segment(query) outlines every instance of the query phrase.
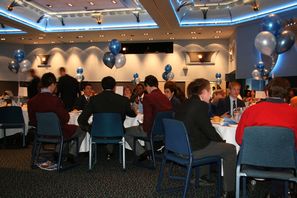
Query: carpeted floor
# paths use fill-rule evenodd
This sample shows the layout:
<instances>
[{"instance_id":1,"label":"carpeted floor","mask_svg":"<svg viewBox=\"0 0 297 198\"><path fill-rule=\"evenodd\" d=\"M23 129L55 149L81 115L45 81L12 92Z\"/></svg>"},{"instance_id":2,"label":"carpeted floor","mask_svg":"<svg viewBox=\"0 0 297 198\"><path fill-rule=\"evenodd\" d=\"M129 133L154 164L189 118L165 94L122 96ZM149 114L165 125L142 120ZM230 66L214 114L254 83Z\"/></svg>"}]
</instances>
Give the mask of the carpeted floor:
<instances>
[{"instance_id":1,"label":"carpeted floor","mask_svg":"<svg viewBox=\"0 0 297 198\"><path fill-rule=\"evenodd\" d=\"M150 170L145 168L137 167L128 162L126 171L123 171L115 155L112 160L108 161L104 159L103 155L99 156L99 161L91 172L88 169L88 160L87 156L81 157L81 161L80 165L71 169L58 173L55 171L46 171L38 169L31 169L30 163L31 157L31 147L21 149L0 149L0 197L64 197L127 197L131 198L148 197L181 197L182 193L178 192L169 194L165 193L160 194L155 191L159 169L159 162L156 170ZM188 197L214 197L215 186L207 187L200 187L197 189L191 186L188 193ZM250 197L257 197L262 198L267 193L266 184L257 183L254 190L250 192ZM182 184L178 182L173 183L166 180L164 186ZM127 154L128 161L132 161L132 155L129 151Z\"/></svg>"}]
</instances>

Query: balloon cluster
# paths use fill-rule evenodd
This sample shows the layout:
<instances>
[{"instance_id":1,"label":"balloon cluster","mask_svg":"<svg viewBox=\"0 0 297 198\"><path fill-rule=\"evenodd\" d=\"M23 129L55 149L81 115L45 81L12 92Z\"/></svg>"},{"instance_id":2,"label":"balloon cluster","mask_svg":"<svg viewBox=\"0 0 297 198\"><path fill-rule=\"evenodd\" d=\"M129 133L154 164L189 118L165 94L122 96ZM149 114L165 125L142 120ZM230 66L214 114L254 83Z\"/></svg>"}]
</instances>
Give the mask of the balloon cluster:
<instances>
[{"instance_id":1,"label":"balloon cluster","mask_svg":"<svg viewBox=\"0 0 297 198\"><path fill-rule=\"evenodd\" d=\"M165 81L172 80L174 77L174 73L172 71L172 66L169 64L168 63L165 67L165 70L163 74L162 73L162 77Z\"/></svg>"},{"instance_id":2,"label":"balloon cluster","mask_svg":"<svg viewBox=\"0 0 297 198\"><path fill-rule=\"evenodd\" d=\"M124 66L126 62L126 58L124 54L119 53L121 49L121 43L117 39L113 39L109 44L109 48L110 52L106 52L103 57L103 61L105 65L111 69L115 66L117 69L122 67Z\"/></svg>"},{"instance_id":3,"label":"balloon cluster","mask_svg":"<svg viewBox=\"0 0 297 198\"><path fill-rule=\"evenodd\" d=\"M261 60L255 67L256 68L252 71L252 75L253 79L258 80L264 80L268 79L270 73L269 69L265 68L264 64Z\"/></svg>"},{"instance_id":4,"label":"balloon cluster","mask_svg":"<svg viewBox=\"0 0 297 198\"><path fill-rule=\"evenodd\" d=\"M216 80L216 84L219 85L221 85L222 81L221 77L221 73L216 73L215 76Z\"/></svg>"},{"instance_id":5,"label":"balloon cluster","mask_svg":"<svg viewBox=\"0 0 297 198\"><path fill-rule=\"evenodd\" d=\"M78 82L80 82L84 80L83 69L83 67L78 67L76 71L76 78Z\"/></svg>"},{"instance_id":6,"label":"balloon cluster","mask_svg":"<svg viewBox=\"0 0 297 198\"><path fill-rule=\"evenodd\" d=\"M23 58L25 58L25 54L23 50L21 49L17 49L16 51L15 49L13 56L14 56L14 60L11 60L8 65L8 69L14 73L18 73L19 69L21 72L25 72L31 69L32 65L30 61L26 59Z\"/></svg>"},{"instance_id":7,"label":"balloon cluster","mask_svg":"<svg viewBox=\"0 0 297 198\"><path fill-rule=\"evenodd\" d=\"M138 73L134 73L136 74L133 74L133 83L135 84L139 84L140 82L140 81Z\"/></svg>"},{"instance_id":8,"label":"balloon cluster","mask_svg":"<svg viewBox=\"0 0 297 198\"><path fill-rule=\"evenodd\" d=\"M271 66L270 68L265 68L264 64L257 64L256 69L252 71L252 76L257 79L259 74L261 78L265 76L266 71L267 69L268 73L272 70L276 62L278 55L283 53L289 50L293 45L295 41L295 34L291 31L287 30L283 30L284 25L282 21L277 15L271 14L264 19L262 26L263 31L258 34L255 39L255 46L262 54L270 57L272 61ZM262 69L258 67L263 67L263 69Z\"/></svg>"}]
</instances>

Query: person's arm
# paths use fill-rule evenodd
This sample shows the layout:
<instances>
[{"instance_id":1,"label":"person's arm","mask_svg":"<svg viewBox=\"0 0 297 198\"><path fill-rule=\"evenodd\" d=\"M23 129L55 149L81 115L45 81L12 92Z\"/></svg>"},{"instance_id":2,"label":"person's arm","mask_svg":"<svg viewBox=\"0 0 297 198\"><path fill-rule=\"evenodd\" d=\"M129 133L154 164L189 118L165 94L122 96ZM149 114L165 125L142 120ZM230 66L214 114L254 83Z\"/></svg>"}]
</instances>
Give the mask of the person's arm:
<instances>
[{"instance_id":1,"label":"person's arm","mask_svg":"<svg viewBox=\"0 0 297 198\"><path fill-rule=\"evenodd\" d=\"M210 140L218 142L222 142L223 140L219 134L217 133L215 129L212 125L209 118L208 113L208 108L209 108L208 104L203 102L201 106L201 108L197 108L197 115L199 115L200 116L196 118L192 118L197 122L197 126L200 126L201 132L205 134Z\"/></svg>"},{"instance_id":2,"label":"person's arm","mask_svg":"<svg viewBox=\"0 0 297 198\"><path fill-rule=\"evenodd\" d=\"M83 95L78 98L76 100L74 104L74 105L73 109L80 110L82 110L82 100L83 98L81 97L85 97Z\"/></svg>"},{"instance_id":3,"label":"person's arm","mask_svg":"<svg viewBox=\"0 0 297 198\"><path fill-rule=\"evenodd\" d=\"M149 96L148 98L146 94L143 99L143 113L144 117L143 124L143 128L146 133L150 133L151 127L153 123L153 114L151 102Z\"/></svg>"},{"instance_id":4,"label":"person's arm","mask_svg":"<svg viewBox=\"0 0 297 198\"><path fill-rule=\"evenodd\" d=\"M85 131L89 131L91 130L91 126L88 122L88 121L90 117L93 113L92 108L93 110L92 106L93 102L93 97L91 97L89 102L84 109L78 118L78 123L81 129L83 129Z\"/></svg>"},{"instance_id":5,"label":"person's arm","mask_svg":"<svg viewBox=\"0 0 297 198\"><path fill-rule=\"evenodd\" d=\"M225 99L220 99L218 102L216 109L216 115L221 116L229 114L230 113L225 110Z\"/></svg>"},{"instance_id":6,"label":"person's arm","mask_svg":"<svg viewBox=\"0 0 297 198\"><path fill-rule=\"evenodd\" d=\"M124 97L125 103L125 114L130 117L135 117L136 115L136 113L132 108L130 104L130 102L128 98Z\"/></svg>"},{"instance_id":7,"label":"person's arm","mask_svg":"<svg viewBox=\"0 0 297 198\"><path fill-rule=\"evenodd\" d=\"M244 111L239 122L237 127L236 132L235 138L238 145L241 145L242 143L243 136L244 134L244 130L247 126L249 114L247 109L246 111Z\"/></svg>"},{"instance_id":8,"label":"person's arm","mask_svg":"<svg viewBox=\"0 0 297 198\"><path fill-rule=\"evenodd\" d=\"M61 99L57 98L57 101L55 107L56 105L56 109L55 113L58 115L61 125L67 124L70 118L70 116L68 112L65 108L64 104Z\"/></svg>"}]
</instances>

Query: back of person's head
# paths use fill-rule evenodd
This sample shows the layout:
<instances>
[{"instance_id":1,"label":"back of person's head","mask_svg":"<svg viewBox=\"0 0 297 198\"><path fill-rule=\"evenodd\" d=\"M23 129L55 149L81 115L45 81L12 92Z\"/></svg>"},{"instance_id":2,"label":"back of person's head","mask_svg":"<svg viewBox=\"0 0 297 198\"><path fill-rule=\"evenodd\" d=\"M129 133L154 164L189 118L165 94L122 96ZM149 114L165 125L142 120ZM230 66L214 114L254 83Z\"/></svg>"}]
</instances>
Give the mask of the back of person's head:
<instances>
[{"instance_id":1,"label":"back of person's head","mask_svg":"<svg viewBox=\"0 0 297 198\"><path fill-rule=\"evenodd\" d=\"M41 79L41 87L44 88L49 87L52 83L56 83L56 78L54 74L50 72L43 74L42 78Z\"/></svg>"},{"instance_id":2,"label":"back of person's head","mask_svg":"<svg viewBox=\"0 0 297 198\"><path fill-rule=\"evenodd\" d=\"M66 72L66 71L65 67L61 67L59 68L59 72L63 73L61 72Z\"/></svg>"},{"instance_id":3,"label":"back of person's head","mask_svg":"<svg viewBox=\"0 0 297 198\"><path fill-rule=\"evenodd\" d=\"M114 78L110 76L107 76L103 78L101 84L102 82L102 86L103 90L113 90L115 88L116 82Z\"/></svg>"},{"instance_id":4,"label":"back of person's head","mask_svg":"<svg viewBox=\"0 0 297 198\"><path fill-rule=\"evenodd\" d=\"M267 88L269 97L279 97L283 99L287 99L290 87L290 84L288 80L283 78L278 77L273 79L268 83L268 84Z\"/></svg>"},{"instance_id":5,"label":"back of person's head","mask_svg":"<svg viewBox=\"0 0 297 198\"><path fill-rule=\"evenodd\" d=\"M194 95L200 95L205 88L206 90L210 91L210 82L208 80L201 78L197 78L199 79L196 79L189 84L187 89L188 97L190 97Z\"/></svg>"},{"instance_id":6,"label":"back of person's head","mask_svg":"<svg viewBox=\"0 0 297 198\"><path fill-rule=\"evenodd\" d=\"M158 81L156 77L152 75L149 75L145 77L144 84L146 86L154 87L158 87Z\"/></svg>"}]
</instances>

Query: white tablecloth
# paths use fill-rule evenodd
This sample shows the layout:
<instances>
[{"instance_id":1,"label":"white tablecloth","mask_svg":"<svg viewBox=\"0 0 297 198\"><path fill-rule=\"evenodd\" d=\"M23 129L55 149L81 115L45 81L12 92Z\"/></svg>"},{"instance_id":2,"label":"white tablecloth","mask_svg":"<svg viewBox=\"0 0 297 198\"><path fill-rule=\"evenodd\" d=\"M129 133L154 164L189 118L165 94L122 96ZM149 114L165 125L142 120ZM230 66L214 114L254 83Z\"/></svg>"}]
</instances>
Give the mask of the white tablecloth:
<instances>
[{"instance_id":1,"label":"white tablecloth","mask_svg":"<svg viewBox=\"0 0 297 198\"><path fill-rule=\"evenodd\" d=\"M225 140L227 141L225 142L232 144L236 146L236 150L238 154L238 152L240 147L236 142L235 137L237 125L227 126L223 126L219 124L213 124L214 127L221 137Z\"/></svg>"}]
</instances>

